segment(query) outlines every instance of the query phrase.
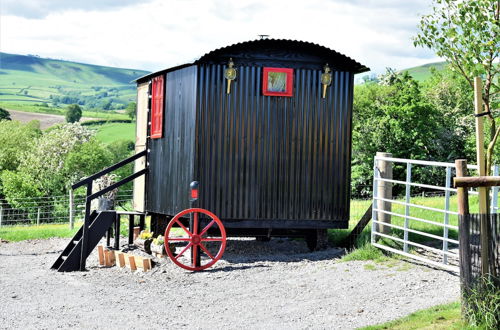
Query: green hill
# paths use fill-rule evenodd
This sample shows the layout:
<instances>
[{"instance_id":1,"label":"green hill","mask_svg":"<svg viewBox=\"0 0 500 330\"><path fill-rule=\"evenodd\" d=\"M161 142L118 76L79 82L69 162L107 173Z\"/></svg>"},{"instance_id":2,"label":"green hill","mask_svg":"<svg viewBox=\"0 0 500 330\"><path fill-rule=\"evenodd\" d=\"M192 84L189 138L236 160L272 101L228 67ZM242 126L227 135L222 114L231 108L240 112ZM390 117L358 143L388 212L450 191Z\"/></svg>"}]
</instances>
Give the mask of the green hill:
<instances>
[{"instance_id":1,"label":"green hill","mask_svg":"<svg viewBox=\"0 0 500 330\"><path fill-rule=\"evenodd\" d=\"M439 71L445 69L447 65L447 62L436 62L434 63L430 63L423 65L406 69L402 70L399 71L402 72L408 71L411 76L416 80L421 82L426 80L427 79L431 76L431 68L434 68Z\"/></svg>"},{"instance_id":2,"label":"green hill","mask_svg":"<svg viewBox=\"0 0 500 330\"><path fill-rule=\"evenodd\" d=\"M64 107L68 104L77 103L88 109L122 109L130 102L134 101L136 93L135 84L130 81L148 73L147 71L109 67L59 60L41 58L37 56L0 53L0 104L7 108L11 107L18 109L32 110L34 104L56 108Z\"/></svg>"}]
</instances>

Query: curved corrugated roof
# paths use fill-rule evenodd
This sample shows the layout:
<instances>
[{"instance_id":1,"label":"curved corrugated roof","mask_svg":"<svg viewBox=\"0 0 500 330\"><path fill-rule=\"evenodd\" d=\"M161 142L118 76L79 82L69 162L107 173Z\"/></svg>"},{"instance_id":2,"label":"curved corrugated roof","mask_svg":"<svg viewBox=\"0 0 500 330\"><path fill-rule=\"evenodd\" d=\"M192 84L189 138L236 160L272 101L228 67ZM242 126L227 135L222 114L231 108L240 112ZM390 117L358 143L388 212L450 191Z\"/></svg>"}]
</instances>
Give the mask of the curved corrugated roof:
<instances>
[{"instance_id":1,"label":"curved corrugated roof","mask_svg":"<svg viewBox=\"0 0 500 330\"><path fill-rule=\"evenodd\" d=\"M322 62L326 62L335 68L341 69L356 73L360 73L370 71L367 67L349 57L329 48L314 43L296 40L284 39L261 39L242 42L220 48L207 53L198 59L195 63L210 63L216 59L227 57L237 53L249 52L261 49L266 49L273 48L298 52L306 52L322 59Z\"/></svg>"},{"instance_id":2,"label":"curved corrugated roof","mask_svg":"<svg viewBox=\"0 0 500 330\"><path fill-rule=\"evenodd\" d=\"M242 59L250 61L259 61L272 60L276 53L268 57L264 55L260 57L250 56L245 56L254 52L254 56L260 50L266 50L273 49L283 51L273 60L281 61L288 56L288 63L296 63L298 66L315 61L315 65L319 68L328 63L334 69L358 73L369 71L369 68L363 65L351 58L336 51L321 45L304 41L285 39L259 39L234 44L216 49L205 54L193 63L189 63L149 74L139 78L135 81L140 82L157 75L163 73L176 70L193 64L216 63L225 64L230 57ZM300 54L308 54L307 58L295 55Z\"/></svg>"}]
</instances>

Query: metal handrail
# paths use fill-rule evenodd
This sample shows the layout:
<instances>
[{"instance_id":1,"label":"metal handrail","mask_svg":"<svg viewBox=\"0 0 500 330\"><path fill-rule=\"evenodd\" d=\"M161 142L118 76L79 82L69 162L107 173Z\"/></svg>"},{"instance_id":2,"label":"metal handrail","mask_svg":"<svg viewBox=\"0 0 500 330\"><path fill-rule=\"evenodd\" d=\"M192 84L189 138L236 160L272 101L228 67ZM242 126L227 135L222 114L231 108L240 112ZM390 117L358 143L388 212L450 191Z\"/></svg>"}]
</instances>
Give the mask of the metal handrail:
<instances>
[{"instance_id":1,"label":"metal handrail","mask_svg":"<svg viewBox=\"0 0 500 330\"><path fill-rule=\"evenodd\" d=\"M144 156L147 154L147 150L144 150L132 156L113 165L101 171L83 179L80 181L72 185L73 190L91 182L98 178L119 168L123 167L123 166L128 164L135 160Z\"/></svg>"},{"instance_id":2,"label":"metal handrail","mask_svg":"<svg viewBox=\"0 0 500 330\"><path fill-rule=\"evenodd\" d=\"M92 193L92 185L94 180L136 160L147 155L147 150L144 150L136 154L105 169L82 180L72 186L72 190L85 185L87 186L86 192L85 213L83 225L82 246L80 264L80 270L84 272L86 263L86 253L88 246L88 232L90 224L90 215L91 201L96 198L104 194L117 188L122 185L131 181L138 177L147 173L147 167L123 179L118 182L95 193Z\"/></svg>"}]
</instances>

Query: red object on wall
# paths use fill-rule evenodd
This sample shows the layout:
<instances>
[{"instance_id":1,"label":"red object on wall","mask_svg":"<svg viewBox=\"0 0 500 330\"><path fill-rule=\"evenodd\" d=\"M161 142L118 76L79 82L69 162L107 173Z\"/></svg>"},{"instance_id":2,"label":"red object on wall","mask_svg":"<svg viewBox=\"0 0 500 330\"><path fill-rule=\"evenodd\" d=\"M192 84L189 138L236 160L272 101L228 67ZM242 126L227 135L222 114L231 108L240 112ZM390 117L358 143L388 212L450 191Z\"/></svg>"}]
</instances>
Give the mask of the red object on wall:
<instances>
[{"instance_id":1,"label":"red object on wall","mask_svg":"<svg viewBox=\"0 0 500 330\"><path fill-rule=\"evenodd\" d=\"M163 75L153 78L152 83L152 89L151 112L151 138L155 139L158 138L162 138L163 124L164 97L164 76Z\"/></svg>"},{"instance_id":2,"label":"red object on wall","mask_svg":"<svg viewBox=\"0 0 500 330\"><path fill-rule=\"evenodd\" d=\"M280 96L293 97L293 69L289 68L281 68L263 67L263 95L270 96Z\"/></svg>"}]
</instances>

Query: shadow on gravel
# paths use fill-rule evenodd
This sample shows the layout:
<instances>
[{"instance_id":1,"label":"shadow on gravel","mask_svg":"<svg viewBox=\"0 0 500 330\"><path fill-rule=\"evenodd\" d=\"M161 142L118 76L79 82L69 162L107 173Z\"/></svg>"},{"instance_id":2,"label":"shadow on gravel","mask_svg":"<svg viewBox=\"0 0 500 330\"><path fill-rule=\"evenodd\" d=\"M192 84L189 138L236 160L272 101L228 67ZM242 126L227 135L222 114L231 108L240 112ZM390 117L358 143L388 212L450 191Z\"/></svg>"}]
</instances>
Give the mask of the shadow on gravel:
<instances>
[{"instance_id":1,"label":"shadow on gravel","mask_svg":"<svg viewBox=\"0 0 500 330\"><path fill-rule=\"evenodd\" d=\"M339 258L345 254L345 250L340 248L330 248L320 251L310 252L304 241L289 239L284 239L274 238L267 242L261 242L251 238L247 239L238 238L240 239L228 239L226 249L222 259L232 263L248 263L263 262L267 261L272 262L301 262L305 260L312 261L317 261L334 259Z\"/></svg>"},{"instance_id":2,"label":"shadow on gravel","mask_svg":"<svg viewBox=\"0 0 500 330\"><path fill-rule=\"evenodd\" d=\"M210 273L229 272L233 271L250 269L261 268L268 268L271 266L265 265L253 265L239 266L235 265L235 266L230 265L220 268L210 268L203 270L203 272Z\"/></svg>"}]
</instances>

